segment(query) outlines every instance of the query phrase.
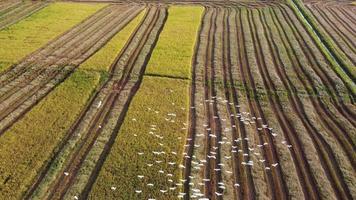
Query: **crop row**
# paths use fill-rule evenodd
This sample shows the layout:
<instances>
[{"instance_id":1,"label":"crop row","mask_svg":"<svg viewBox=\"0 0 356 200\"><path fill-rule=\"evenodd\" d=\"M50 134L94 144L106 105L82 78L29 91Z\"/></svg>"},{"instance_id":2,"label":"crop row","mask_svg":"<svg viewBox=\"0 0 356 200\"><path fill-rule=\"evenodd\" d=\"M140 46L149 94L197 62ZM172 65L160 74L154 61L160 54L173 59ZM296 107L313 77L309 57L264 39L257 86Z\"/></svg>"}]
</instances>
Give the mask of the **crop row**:
<instances>
[{"instance_id":1,"label":"crop row","mask_svg":"<svg viewBox=\"0 0 356 200\"><path fill-rule=\"evenodd\" d=\"M4 184L0 187L2 188L4 197L9 195L20 196L25 192L33 181L34 177L38 176L45 165L54 155L72 124L77 119L95 90L106 77L105 72L108 66L98 67L93 66L92 60L103 63L107 63L107 59L104 55L111 55L121 50L116 48L121 46L139 22L142 15L136 18L121 31L99 51L91 57L91 59L83 63L76 72L75 72L44 99L11 128L5 132L1 139L2 144L1 149L2 160L7 160L11 157L12 162L7 162L2 165L3 176L2 177ZM27 163L25 167L14 167L21 166L21 163ZM22 146L22 141L26 141L27 145ZM22 189L14 189L15 186ZM31 162L31 160L36 160L36 162ZM35 146L39 148L32 148ZM22 147L17 149L15 147Z\"/></svg>"},{"instance_id":2,"label":"crop row","mask_svg":"<svg viewBox=\"0 0 356 200\"><path fill-rule=\"evenodd\" d=\"M124 121L93 186L89 198L98 198L138 199L151 198L157 198L172 199L177 197L182 190L182 177L181 169L183 146L185 144L188 126L187 122L188 116L188 91L189 81L176 79L170 77L190 78L189 74L194 44L194 39L199 26L202 7L173 6L168 9L168 18L149 63L146 75L138 92L131 103ZM163 46L168 43L177 45L167 50L163 55ZM190 23L181 23L177 26L171 26L177 21L190 21ZM160 56L165 55L169 58L160 60ZM168 37L173 34L175 36L179 33L179 37ZM195 17L190 19L192 12ZM181 53L181 56L172 56ZM181 183L178 187L176 183Z\"/></svg>"},{"instance_id":3,"label":"crop row","mask_svg":"<svg viewBox=\"0 0 356 200\"><path fill-rule=\"evenodd\" d=\"M7 28L0 31L0 41L1 45L0 54L0 72L5 70L10 66L18 62L30 53L43 46L51 40L76 24L80 22L92 14L105 6L105 4L83 4L59 3L54 3L35 13L29 17ZM81 6L79 10L77 6Z\"/></svg>"}]
</instances>

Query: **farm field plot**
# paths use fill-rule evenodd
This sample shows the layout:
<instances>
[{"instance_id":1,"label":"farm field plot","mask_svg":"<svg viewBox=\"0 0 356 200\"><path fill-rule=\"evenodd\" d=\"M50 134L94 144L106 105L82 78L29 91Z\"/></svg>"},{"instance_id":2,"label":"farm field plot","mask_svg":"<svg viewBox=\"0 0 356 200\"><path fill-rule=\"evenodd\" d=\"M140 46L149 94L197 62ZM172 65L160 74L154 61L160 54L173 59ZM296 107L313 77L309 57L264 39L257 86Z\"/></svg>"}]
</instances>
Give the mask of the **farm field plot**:
<instances>
[{"instance_id":1,"label":"farm field plot","mask_svg":"<svg viewBox=\"0 0 356 200\"><path fill-rule=\"evenodd\" d=\"M356 199L356 105L354 26L354 5L349 1L304 1L296 0L274 1L118 1L104 0L68 2L38 2L8 0L0 2L0 116L0 199L149 199L153 200L168 199L226 200L239 199Z\"/></svg>"},{"instance_id":2,"label":"farm field plot","mask_svg":"<svg viewBox=\"0 0 356 200\"><path fill-rule=\"evenodd\" d=\"M79 4L80 8L69 3L62 3L54 3L11 26L4 29L0 30L0 41L1 45L0 54L0 72L5 70L22 59L27 55L44 45L52 39L54 38L100 9L106 5L100 4ZM4 17L3 20L8 20L8 17ZM16 4L16 6L20 6L21 5ZM1 13L0 17L4 15Z\"/></svg>"},{"instance_id":3,"label":"farm field plot","mask_svg":"<svg viewBox=\"0 0 356 200\"><path fill-rule=\"evenodd\" d=\"M356 43L355 45L356 37L355 39L356 32L355 28L356 24L356 18L354 13L356 10L356 6L350 2L310 2L304 3L309 12L312 17L314 17L316 23L323 33L328 35L332 39L327 42L330 42L332 46L340 55L346 66L348 66L347 71L354 80L356 76L355 65L356 67Z\"/></svg>"},{"instance_id":4,"label":"farm field plot","mask_svg":"<svg viewBox=\"0 0 356 200\"><path fill-rule=\"evenodd\" d=\"M1 89L0 94L0 114L1 112L0 120L1 124L0 129L0 134L33 106L37 102L39 101L59 83L65 79L78 65L84 61L99 49L112 37L143 9L139 6L126 6L112 5L102 9L80 24L64 34L44 47L38 50L18 64L13 67L1 75L0 82ZM110 20L109 24L105 20Z\"/></svg>"},{"instance_id":5,"label":"farm field plot","mask_svg":"<svg viewBox=\"0 0 356 200\"><path fill-rule=\"evenodd\" d=\"M4 6L4 8L0 9L0 30L5 28L10 25L25 18L30 15L47 6L47 2L31 2L27 1L29 2L24 2L11 4L7 6Z\"/></svg>"}]
</instances>

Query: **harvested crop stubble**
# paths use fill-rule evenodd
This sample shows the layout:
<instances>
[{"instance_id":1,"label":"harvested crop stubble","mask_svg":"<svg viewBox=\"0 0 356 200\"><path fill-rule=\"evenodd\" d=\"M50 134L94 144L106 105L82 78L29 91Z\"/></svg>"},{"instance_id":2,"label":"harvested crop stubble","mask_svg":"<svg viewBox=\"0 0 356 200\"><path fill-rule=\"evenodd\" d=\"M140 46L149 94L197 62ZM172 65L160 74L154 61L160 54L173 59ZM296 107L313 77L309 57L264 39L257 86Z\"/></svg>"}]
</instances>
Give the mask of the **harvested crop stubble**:
<instances>
[{"instance_id":1,"label":"harvested crop stubble","mask_svg":"<svg viewBox=\"0 0 356 200\"><path fill-rule=\"evenodd\" d=\"M68 129L77 117L95 88L99 81L100 77L99 73L95 72L81 71L77 71L67 80L46 97L46 100L41 102L28 113L17 123L1 136L0 141L0 171L2 172L0 176L0 199L5 199L12 197L17 199L21 198L26 189L32 182L34 178L47 160L52 155L58 144L63 138Z\"/></svg>"},{"instance_id":2,"label":"harvested crop stubble","mask_svg":"<svg viewBox=\"0 0 356 200\"><path fill-rule=\"evenodd\" d=\"M0 31L0 42L1 46L0 53L0 72L6 69L11 65L21 60L25 56L44 45L49 41L54 38L92 14L107 5L105 4L94 4L60 3L54 3L25 19Z\"/></svg>"},{"instance_id":3,"label":"harvested crop stubble","mask_svg":"<svg viewBox=\"0 0 356 200\"><path fill-rule=\"evenodd\" d=\"M111 63L108 63L108 61L114 60L116 55L121 49L129 36L134 29L139 23L143 16L145 12L143 12L135 18L126 26L112 38L109 42L88 60L79 66L79 70L87 71L98 71L100 74L101 82L104 82L108 75L108 69ZM32 194L31 198L39 198L41 199L45 197L42 195L48 194L48 184L56 178L56 173L58 173L61 168L65 163L65 156L64 156L61 154L52 162L44 178L38 181L41 181L35 189ZM59 119L64 120L68 114L72 111L67 109L65 114L64 112L58 116ZM96 84L89 88L92 91L94 87L97 87L98 85L102 85L102 83L96 82ZM64 155L69 152L68 148L60 151L65 151ZM74 143L72 140L67 141L67 145ZM82 103L87 103L89 98L88 98ZM44 101L48 101L48 99L44 99ZM70 79L64 82L70 81ZM72 120L72 125L74 122ZM68 128L66 130L68 133ZM128 36L125 35L128 34Z\"/></svg>"},{"instance_id":4,"label":"harvested crop stubble","mask_svg":"<svg viewBox=\"0 0 356 200\"><path fill-rule=\"evenodd\" d=\"M119 133L92 189L90 196L93 199L145 199L149 198L164 199L173 199L178 195L179 187L171 191L169 187L174 188L176 183L180 182L181 175L178 166L182 160L183 146L185 139L186 132L184 123L187 121L188 89L188 81L154 77L145 77L141 87L132 102ZM167 191L167 193L163 193L159 190ZM182 99L182 93L186 95ZM139 178L140 174L145 177ZM153 184L153 186L146 185Z\"/></svg>"},{"instance_id":5,"label":"harvested crop stubble","mask_svg":"<svg viewBox=\"0 0 356 200\"><path fill-rule=\"evenodd\" d=\"M175 77L190 79L191 73L191 58L193 54L194 44L195 39L198 29L203 9L202 7L194 6L172 6L168 11L168 19L158 41L157 45L154 50L148 66L145 73L151 75Z\"/></svg>"}]
</instances>

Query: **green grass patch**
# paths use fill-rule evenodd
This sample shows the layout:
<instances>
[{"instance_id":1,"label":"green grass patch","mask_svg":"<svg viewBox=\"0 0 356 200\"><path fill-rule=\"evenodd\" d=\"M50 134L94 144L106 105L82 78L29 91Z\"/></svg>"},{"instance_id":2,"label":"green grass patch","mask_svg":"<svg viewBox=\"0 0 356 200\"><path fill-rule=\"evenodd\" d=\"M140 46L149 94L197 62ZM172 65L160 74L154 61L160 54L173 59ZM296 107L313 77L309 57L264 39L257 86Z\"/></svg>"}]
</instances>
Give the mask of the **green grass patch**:
<instances>
[{"instance_id":1,"label":"green grass patch","mask_svg":"<svg viewBox=\"0 0 356 200\"><path fill-rule=\"evenodd\" d=\"M164 76L171 76L182 78L190 79L191 75L191 63L195 42L203 11L203 7L193 6L171 6L168 11L168 18L164 26L162 33L160 34L158 42L154 50L145 73L150 74Z\"/></svg>"},{"instance_id":2,"label":"green grass patch","mask_svg":"<svg viewBox=\"0 0 356 200\"><path fill-rule=\"evenodd\" d=\"M73 3L58 3L60 2L51 4L45 8L33 14L27 18L16 23L0 31L0 42L1 46L0 51L0 63L7 63L4 65L0 66L0 71L7 69L12 64L17 62L30 53L41 47L54 38L72 27L105 6L107 4L95 4Z\"/></svg>"},{"instance_id":3,"label":"green grass patch","mask_svg":"<svg viewBox=\"0 0 356 200\"><path fill-rule=\"evenodd\" d=\"M0 137L0 199L7 199L11 197L15 199L20 199L23 194L44 165L52 156L58 145L62 140L70 127L74 122L86 104L100 80L100 74L97 72L91 72L78 70L74 73L64 82L60 85L13 126Z\"/></svg>"},{"instance_id":4,"label":"green grass patch","mask_svg":"<svg viewBox=\"0 0 356 200\"><path fill-rule=\"evenodd\" d=\"M141 12L138 16L133 19L126 27L119 32L102 48L94 55L91 57L80 66L82 69L86 69L98 71L108 71L111 64L112 64L122 48L123 48L125 44L128 40L135 29L139 24L145 14L145 12Z\"/></svg>"},{"instance_id":5,"label":"green grass patch","mask_svg":"<svg viewBox=\"0 0 356 200\"><path fill-rule=\"evenodd\" d=\"M173 187L178 183L181 178L181 169L177 168L182 161L183 146L185 142L187 131L182 128L188 119L188 108L189 80L184 80L145 76L139 90L133 99L126 116L110 152L107 157L90 194L90 199L146 199L150 198L163 199L176 199L180 188L170 191L168 187ZM157 155L153 154L152 151L165 152L165 154ZM137 194L134 190L142 190L142 194ZM168 190L169 192L163 194L159 190ZM149 182L155 185L152 187L146 186ZM137 178L138 175L145 175L142 179ZM174 162L177 163L172 166L167 163ZM165 172L159 174L159 169ZM116 190L112 190L111 187L116 187ZM142 156L137 153L144 153ZM160 164L155 161L162 161ZM166 176L171 173L173 176ZM174 182L169 182L170 178ZM147 164L153 164L151 167Z\"/></svg>"}]
</instances>

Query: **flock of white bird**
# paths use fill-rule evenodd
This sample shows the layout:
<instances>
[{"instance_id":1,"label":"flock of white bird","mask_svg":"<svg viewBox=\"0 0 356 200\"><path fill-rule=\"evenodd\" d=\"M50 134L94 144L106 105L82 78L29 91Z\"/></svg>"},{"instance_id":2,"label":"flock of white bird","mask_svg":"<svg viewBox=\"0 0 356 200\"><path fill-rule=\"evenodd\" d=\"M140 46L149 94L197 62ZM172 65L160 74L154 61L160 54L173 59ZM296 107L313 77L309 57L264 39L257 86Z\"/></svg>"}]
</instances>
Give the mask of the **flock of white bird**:
<instances>
[{"instance_id":1,"label":"flock of white bird","mask_svg":"<svg viewBox=\"0 0 356 200\"><path fill-rule=\"evenodd\" d=\"M269 145L267 142L261 143L256 145L249 142L248 152L244 152L243 148L239 149L238 144L244 140L249 141L249 137L242 138L240 137L233 140L235 141L228 141L228 138L224 136L220 141L217 141L218 145L212 147L211 151L206 153L206 159L199 160L195 155L192 155L192 169L203 172L208 159L216 159L216 154L220 154L221 152L222 145L229 145L224 147L224 149L230 149L229 155L222 156L221 158L225 160L230 160L238 154L242 154L242 157L250 157L250 160L241 162L241 165L248 167L253 167L254 163L250 156L254 156L263 165L265 170L271 170L274 168L278 167L279 163L272 163L268 166L265 159L261 154L262 148ZM139 158L146 159L145 154L152 154L154 158L158 158L155 161L147 162L146 166L150 168L155 165L162 166L169 166L175 169L182 169L186 166L175 162L166 160L173 157L168 154L173 154L176 158L178 150L169 152L163 151L161 147L166 147L163 142L164 134L160 133L156 124L148 124L149 131L146 133L152 136L152 143L156 141L160 149L154 149L137 152ZM157 170L157 176L162 177L167 177L162 179L162 183L167 183L166 188L155 188L158 187L154 183L147 180L150 177L145 177L145 174L137 174L137 178L145 185L142 185L134 191L138 197L145 191L154 190L163 194L172 192L178 194L178 198L182 198L187 194L182 192L183 184L188 181L187 179L175 180L178 175L162 170ZM275 138L279 135L267 124L263 124L260 117L253 116L248 112L240 112L242 113L231 114L230 117L235 117L247 126L253 126L256 130L258 134L263 134L265 129ZM190 193L190 197L202 200L208 199L204 195L200 188L204 186L206 182L210 182L210 179L201 178L202 182L198 183L199 187L194 189L194 183L190 182L189 184L191 189ZM216 133L212 133L211 127L207 124L202 124L204 133L197 133L195 137L210 137L216 139L217 137ZM229 104L238 108L241 107L221 98L214 97L210 100L204 100L210 104L218 103ZM225 164L221 163L217 163L218 168L212 169L216 172L230 174L234 173L229 169L224 169ZM179 123L175 120L177 114L173 112L165 114L165 121L168 123ZM193 140L193 138L185 138L189 143L185 145L186 151L182 153L184 157L189 159L191 157L186 153L188 148L190 148L189 141ZM223 129L224 134L232 134L232 129L238 129L234 124L229 128L227 127ZM228 186L223 182L218 182L218 187L224 191ZM199 148L205 148L203 144L194 144L194 148L195 152ZM160 112L151 108L147 108L147 111L156 114L160 114ZM288 148L292 148L293 147L284 140L280 142ZM227 120L218 116L213 116L214 119L225 121ZM186 132L188 124L184 122L182 129ZM224 193L215 192L215 196L222 196ZM233 187L240 187L240 183L234 183ZM177 137L177 142L182 141L183 137ZM110 190L116 190L116 186L112 186ZM132 121L139 122L136 118L132 118ZM190 176L191 181L192 180L197 177ZM257 124L262 124L262 127L257 127ZM149 198L149 200L155 200L155 198ZM176 106L173 102L171 106ZM203 102L198 105L203 106ZM191 107L192 111L196 107ZM137 138L137 133L133 135ZM201 177L203 173L198 173ZM186 108L180 108L184 110Z\"/></svg>"}]
</instances>

